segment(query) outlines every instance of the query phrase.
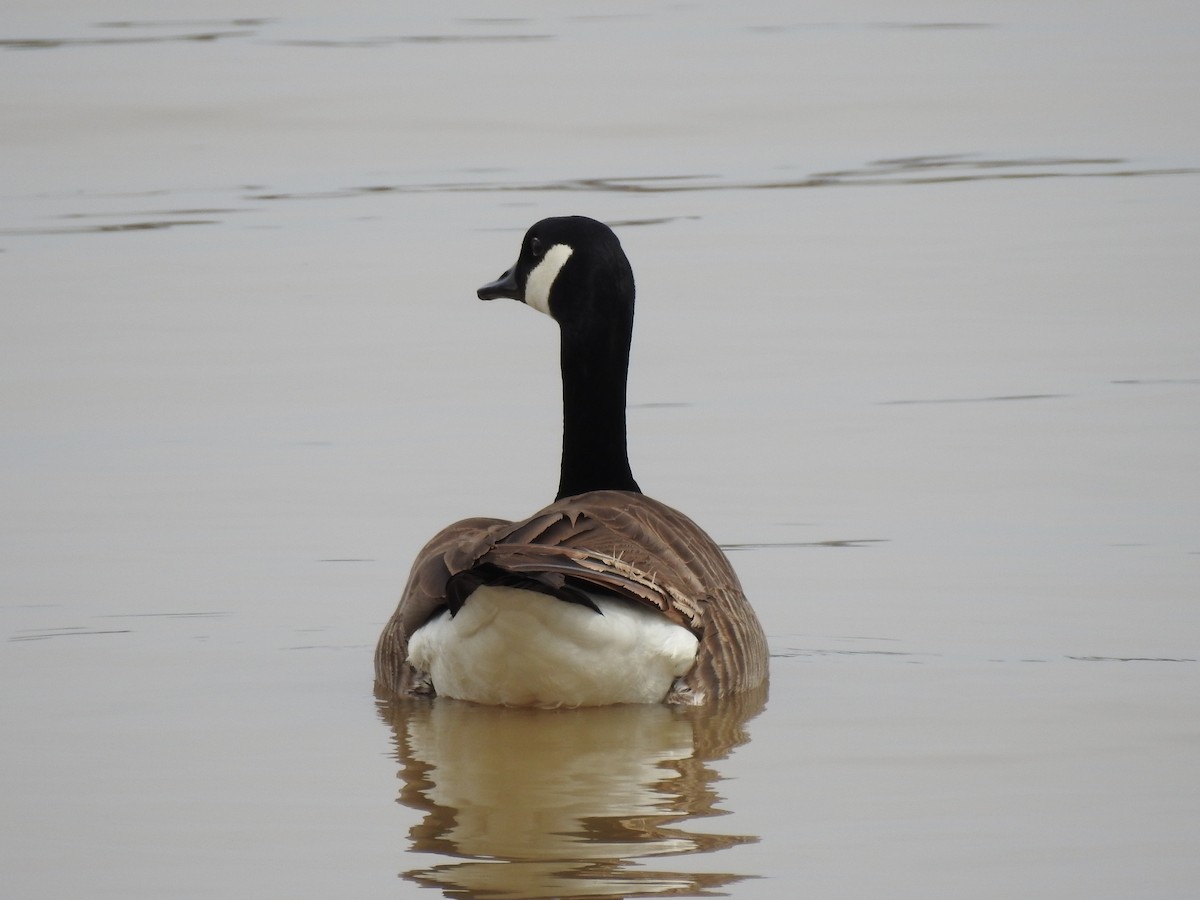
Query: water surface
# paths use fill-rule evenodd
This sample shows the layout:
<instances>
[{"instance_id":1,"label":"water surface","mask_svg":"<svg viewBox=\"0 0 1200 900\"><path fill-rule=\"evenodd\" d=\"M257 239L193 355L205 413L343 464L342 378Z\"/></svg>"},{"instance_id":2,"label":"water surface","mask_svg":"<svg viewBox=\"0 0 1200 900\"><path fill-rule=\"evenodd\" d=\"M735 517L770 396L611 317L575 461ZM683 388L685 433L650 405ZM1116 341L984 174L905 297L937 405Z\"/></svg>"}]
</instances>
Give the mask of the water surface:
<instances>
[{"instance_id":1,"label":"water surface","mask_svg":"<svg viewBox=\"0 0 1200 900\"><path fill-rule=\"evenodd\" d=\"M1200 200L1198 14L1177 4L1051 3L678 4L580 7L462 2L415 14L366 4L174 4L9 4L0 20L0 304L0 644L4 885L18 897L794 896L1182 897L1200 876L1195 779L1200 751L1200 471L1200 318L1195 293ZM516 304L478 304L473 289L505 269L532 220L568 212L612 222L631 256L640 289L628 415L634 471L648 492L690 513L727 548L770 636L771 696L704 713L649 708L548 713L378 702L371 689L371 650L420 545L444 523L469 515L524 516L548 500L557 482L558 378L554 328Z\"/></svg>"}]
</instances>

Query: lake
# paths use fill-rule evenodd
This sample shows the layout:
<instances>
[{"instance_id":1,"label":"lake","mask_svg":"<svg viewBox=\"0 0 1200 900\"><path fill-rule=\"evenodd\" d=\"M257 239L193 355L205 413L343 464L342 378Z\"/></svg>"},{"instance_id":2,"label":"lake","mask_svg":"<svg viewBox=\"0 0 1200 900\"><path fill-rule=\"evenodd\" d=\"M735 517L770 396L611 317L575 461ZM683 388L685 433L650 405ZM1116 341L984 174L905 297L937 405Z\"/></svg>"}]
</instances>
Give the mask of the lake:
<instances>
[{"instance_id":1,"label":"lake","mask_svg":"<svg viewBox=\"0 0 1200 900\"><path fill-rule=\"evenodd\" d=\"M12 0L0 16L0 402L0 764L3 894L14 898L411 897L1188 897L1200 876L1200 265L1200 7L1170 2L628 3L453 2L410 11L385 3L58 2ZM545 711L389 702L372 691L372 648L423 542L446 523L474 514L522 518L552 499L558 477L560 390L554 325L511 302L478 303L474 290L512 264L524 229L541 217L578 212L614 225L639 281L629 397L630 458L642 488L697 520L726 548L769 635L770 691L701 711L646 707Z\"/></svg>"}]
</instances>

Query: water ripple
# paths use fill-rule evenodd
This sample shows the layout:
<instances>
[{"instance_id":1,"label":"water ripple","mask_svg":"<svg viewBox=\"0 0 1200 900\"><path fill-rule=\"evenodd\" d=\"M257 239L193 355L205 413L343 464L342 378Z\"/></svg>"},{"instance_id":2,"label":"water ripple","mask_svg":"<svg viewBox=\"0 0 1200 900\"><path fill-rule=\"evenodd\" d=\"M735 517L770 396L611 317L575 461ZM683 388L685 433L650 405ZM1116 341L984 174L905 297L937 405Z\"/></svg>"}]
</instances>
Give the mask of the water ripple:
<instances>
[{"instance_id":1,"label":"water ripple","mask_svg":"<svg viewBox=\"0 0 1200 900\"><path fill-rule=\"evenodd\" d=\"M795 542L756 542L720 544L721 549L728 551L771 549L816 548L856 548L867 547L871 545L888 542L889 539L835 539L819 541Z\"/></svg>"},{"instance_id":2,"label":"water ripple","mask_svg":"<svg viewBox=\"0 0 1200 900\"><path fill-rule=\"evenodd\" d=\"M197 32L172 35L153 35L110 37L64 38L36 38L0 39L0 47L21 50L51 49L64 47L143 44L173 42L208 42L231 38L246 37L255 34L250 30L236 30Z\"/></svg>"},{"instance_id":3,"label":"water ripple","mask_svg":"<svg viewBox=\"0 0 1200 900\"><path fill-rule=\"evenodd\" d=\"M426 34L414 35L383 36L351 39L285 39L274 43L285 46L325 48L366 48L392 46L400 44L497 43L526 42L551 40L555 36L548 34Z\"/></svg>"},{"instance_id":4,"label":"water ripple","mask_svg":"<svg viewBox=\"0 0 1200 900\"><path fill-rule=\"evenodd\" d=\"M306 190L279 189L260 184L229 187L217 206L146 214L147 218L93 225L66 226L50 225L0 230L0 234L11 236L146 231L186 225L219 224L219 218L196 218L195 214L229 214L248 211L263 203L360 198L369 196L471 193L597 193L664 194L724 191L787 190L814 188L915 185L1019 179L1144 177L1200 174L1200 167L1164 167L1136 166L1128 159L1100 157L1031 157L1005 158L958 154L943 154L877 160L857 167L812 173L791 178L762 178L734 179L714 174L685 174L625 176L595 176L542 181L505 179L374 183ZM657 225L697 215L632 218L613 223L626 226ZM1060 395L1030 395L1009 397L906 401L891 402L975 402L982 400L1038 399ZM121 213L91 214L76 213L58 218L117 218ZM172 191L157 190L127 196L166 195ZM231 208L231 201L252 204L240 209ZM191 213L188 218L169 218Z\"/></svg>"},{"instance_id":5,"label":"water ripple","mask_svg":"<svg viewBox=\"0 0 1200 900\"><path fill-rule=\"evenodd\" d=\"M649 194L751 190L784 190L841 186L910 185L1021 179L1122 177L1200 174L1200 167L1135 167L1128 159L1075 157L988 158L965 154L945 154L878 160L856 168L814 173L793 178L776 178L733 180L710 174L581 177L550 181L459 181L407 184L375 184L304 193L274 192L252 194L249 199L264 200L321 199L388 193L592 192Z\"/></svg>"},{"instance_id":6,"label":"water ripple","mask_svg":"<svg viewBox=\"0 0 1200 900\"><path fill-rule=\"evenodd\" d=\"M883 401L878 405L914 405L937 404L980 403L1056 399L1070 397L1066 394L1046 393L1040 394L1004 395L977 397L918 399L910 399Z\"/></svg>"}]
</instances>

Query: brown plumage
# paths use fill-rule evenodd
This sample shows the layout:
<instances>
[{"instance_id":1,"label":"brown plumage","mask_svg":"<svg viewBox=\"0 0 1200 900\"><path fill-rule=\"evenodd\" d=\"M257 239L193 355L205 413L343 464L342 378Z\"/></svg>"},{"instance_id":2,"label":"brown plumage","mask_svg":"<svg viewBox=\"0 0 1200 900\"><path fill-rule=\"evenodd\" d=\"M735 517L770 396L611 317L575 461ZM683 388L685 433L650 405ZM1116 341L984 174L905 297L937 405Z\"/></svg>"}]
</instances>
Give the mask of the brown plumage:
<instances>
[{"instance_id":1,"label":"brown plumage","mask_svg":"<svg viewBox=\"0 0 1200 900\"><path fill-rule=\"evenodd\" d=\"M562 499L518 523L480 517L460 521L439 532L418 555L399 605L383 633L376 650L376 678L381 687L398 694L432 694L436 690L425 675L407 662L407 646L410 635L447 603L447 585L453 577L485 564L541 582L552 591L571 585L614 594L660 610L667 618L691 631L701 641L694 666L676 685L665 702L699 703L759 686L767 678L767 649L764 634L725 555L706 533L685 515L642 494L623 491L594 491Z\"/></svg>"}]
</instances>

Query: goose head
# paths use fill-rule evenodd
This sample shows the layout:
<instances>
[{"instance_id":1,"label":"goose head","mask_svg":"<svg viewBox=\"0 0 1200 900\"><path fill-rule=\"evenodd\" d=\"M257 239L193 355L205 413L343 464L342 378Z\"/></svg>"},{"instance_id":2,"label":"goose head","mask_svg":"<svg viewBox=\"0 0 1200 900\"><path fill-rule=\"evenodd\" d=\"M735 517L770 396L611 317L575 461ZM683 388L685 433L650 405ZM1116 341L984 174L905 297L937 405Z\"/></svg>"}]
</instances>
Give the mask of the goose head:
<instances>
[{"instance_id":1,"label":"goose head","mask_svg":"<svg viewBox=\"0 0 1200 900\"><path fill-rule=\"evenodd\" d=\"M618 333L631 331L635 290L631 267L617 237L607 225L583 216L545 218L529 228L524 237L517 262L498 279L479 288L477 294L483 300L505 298L518 300L552 318L565 330L615 329Z\"/></svg>"}]
</instances>

